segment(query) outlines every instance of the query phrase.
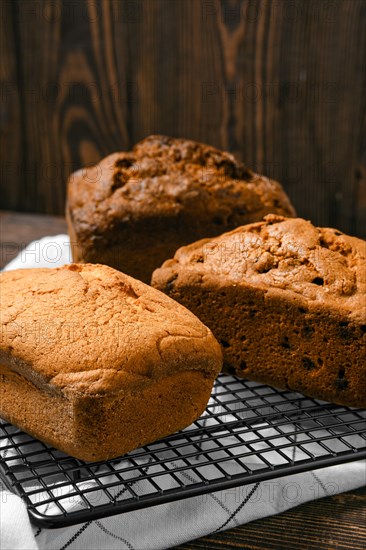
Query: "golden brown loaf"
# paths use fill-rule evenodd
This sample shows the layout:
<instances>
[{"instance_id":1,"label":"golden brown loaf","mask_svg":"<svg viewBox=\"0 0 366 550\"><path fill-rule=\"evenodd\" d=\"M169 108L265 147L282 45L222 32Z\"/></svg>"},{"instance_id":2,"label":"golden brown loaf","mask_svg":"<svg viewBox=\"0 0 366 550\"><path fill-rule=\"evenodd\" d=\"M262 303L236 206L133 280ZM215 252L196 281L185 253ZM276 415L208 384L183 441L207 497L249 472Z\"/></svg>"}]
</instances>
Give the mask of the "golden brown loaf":
<instances>
[{"instance_id":1,"label":"golden brown loaf","mask_svg":"<svg viewBox=\"0 0 366 550\"><path fill-rule=\"evenodd\" d=\"M73 244L73 261L99 263L109 265L149 284L153 270L161 265L164 260L172 256L178 247L201 238L215 236L245 223L261 220L266 214L271 213L293 216L295 212L288 198L279 183L254 173L237 160L230 154L191 140L169 138L164 136L150 136L137 144L132 151L112 154L92 168L71 174L68 184L67 215L70 238Z\"/></svg>"},{"instance_id":2,"label":"golden brown loaf","mask_svg":"<svg viewBox=\"0 0 366 550\"><path fill-rule=\"evenodd\" d=\"M113 458L189 425L202 413L208 401L214 380L222 365L221 348L210 332L193 314L158 291L111 268L101 265L71 265L56 269L35 269L11 271L1 274L0 416L36 437L77 458L92 461Z\"/></svg>"},{"instance_id":3,"label":"golden brown loaf","mask_svg":"<svg viewBox=\"0 0 366 550\"><path fill-rule=\"evenodd\" d=\"M366 368L365 355L366 333L366 242L332 229L315 227L309 222L299 218L291 219L270 215L264 221L241 227L214 239L205 239L179 249L173 259L167 261L153 275L152 284L191 310L210 328L223 347L225 370L242 377L284 388L289 388L320 399L351 406L366 407Z\"/></svg>"}]
</instances>

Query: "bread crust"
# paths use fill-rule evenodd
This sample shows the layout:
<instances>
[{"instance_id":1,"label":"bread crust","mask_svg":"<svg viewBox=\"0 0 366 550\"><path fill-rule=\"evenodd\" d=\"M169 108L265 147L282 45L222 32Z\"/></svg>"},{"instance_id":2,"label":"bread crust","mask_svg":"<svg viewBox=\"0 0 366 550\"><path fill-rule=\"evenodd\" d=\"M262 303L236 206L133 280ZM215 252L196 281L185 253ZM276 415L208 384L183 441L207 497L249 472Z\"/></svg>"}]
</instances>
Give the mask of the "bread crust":
<instances>
[{"instance_id":1,"label":"bread crust","mask_svg":"<svg viewBox=\"0 0 366 550\"><path fill-rule=\"evenodd\" d=\"M152 284L191 310L206 324L221 343L224 354L224 371L264 383L301 392L307 395L335 403L366 408L366 368L365 364L366 324L366 244L363 240L348 236L335 229L315 227L307 220L269 215L261 222L247 225L213 239L205 239L178 250L174 258L167 261L153 273Z\"/></svg>"},{"instance_id":2,"label":"bread crust","mask_svg":"<svg viewBox=\"0 0 366 550\"><path fill-rule=\"evenodd\" d=\"M69 176L66 213L73 250L74 261L83 262L104 263L146 282L150 281L152 271L166 259L173 255L177 248L201 238L214 236L243 224L259 220L270 212L290 216L295 215L295 211L283 189L279 183L253 172L228 153L191 140L177 139L159 135L148 137L140 142L129 152L113 153L92 168L79 171Z\"/></svg>"},{"instance_id":3,"label":"bread crust","mask_svg":"<svg viewBox=\"0 0 366 550\"><path fill-rule=\"evenodd\" d=\"M0 415L34 436L79 459L96 461L112 458L187 426L202 413L208 401L213 382L223 363L220 347L208 329L190 312L156 290L107 266L86 264L73 264L57 269L35 269L11 271L0 274L1 293L0 390Z\"/></svg>"}]
</instances>

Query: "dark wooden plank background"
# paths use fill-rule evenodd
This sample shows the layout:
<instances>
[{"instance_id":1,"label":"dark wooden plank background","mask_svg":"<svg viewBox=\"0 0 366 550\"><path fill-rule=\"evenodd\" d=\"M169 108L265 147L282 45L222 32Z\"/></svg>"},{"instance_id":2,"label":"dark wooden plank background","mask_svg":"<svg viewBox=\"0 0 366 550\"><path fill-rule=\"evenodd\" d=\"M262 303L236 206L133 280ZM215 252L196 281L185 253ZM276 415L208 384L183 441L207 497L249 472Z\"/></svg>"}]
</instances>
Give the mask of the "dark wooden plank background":
<instances>
[{"instance_id":1,"label":"dark wooden plank background","mask_svg":"<svg viewBox=\"0 0 366 550\"><path fill-rule=\"evenodd\" d=\"M366 237L366 32L366 0L158 0L1 0L1 208L55 214L64 213L65 181L70 171L95 162L112 151L127 149L136 141L153 132L197 139L234 152L251 167L278 179L284 184L300 214L318 224L336 226L352 234Z\"/></svg>"}]
</instances>

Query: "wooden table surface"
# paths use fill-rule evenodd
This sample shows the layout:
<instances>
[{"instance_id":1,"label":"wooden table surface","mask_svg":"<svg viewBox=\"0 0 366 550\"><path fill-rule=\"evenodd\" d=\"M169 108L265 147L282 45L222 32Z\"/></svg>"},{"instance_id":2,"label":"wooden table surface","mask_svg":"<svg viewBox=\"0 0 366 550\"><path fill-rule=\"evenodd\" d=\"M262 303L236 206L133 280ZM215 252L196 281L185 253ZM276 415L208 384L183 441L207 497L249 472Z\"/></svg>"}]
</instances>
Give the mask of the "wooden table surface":
<instances>
[{"instance_id":1,"label":"wooden table surface","mask_svg":"<svg viewBox=\"0 0 366 550\"><path fill-rule=\"evenodd\" d=\"M279 515L234 528L219 534L205 537L177 547L176 550L211 549L246 549L251 550L280 549L353 550L364 550L366 546L366 487L301 505ZM29 242L46 235L54 235L67 232L64 218L58 217L18 213L1 211L0 216L0 268L9 261Z\"/></svg>"}]
</instances>

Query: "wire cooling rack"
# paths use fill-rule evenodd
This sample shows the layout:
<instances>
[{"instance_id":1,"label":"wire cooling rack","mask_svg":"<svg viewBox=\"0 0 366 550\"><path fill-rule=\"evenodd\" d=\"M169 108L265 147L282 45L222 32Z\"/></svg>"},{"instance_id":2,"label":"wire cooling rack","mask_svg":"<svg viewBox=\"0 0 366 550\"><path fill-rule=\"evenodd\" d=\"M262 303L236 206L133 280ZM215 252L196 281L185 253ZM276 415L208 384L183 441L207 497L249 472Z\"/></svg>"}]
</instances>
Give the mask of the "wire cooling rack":
<instances>
[{"instance_id":1,"label":"wire cooling rack","mask_svg":"<svg viewBox=\"0 0 366 550\"><path fill-rule=\"evenodd\" d=\"M283 391L230 376L220 375L215 384L210 402L204 415L187 429L114 460L96 463L87 463L72 458L34 439L4 421L0 425L0 473L5 484L25 501L31 520L37 525L51 528L64 526L234 487L360 459L366 456L366 411L329 404L288 391Z\"/></svg>"}]
</instances>

